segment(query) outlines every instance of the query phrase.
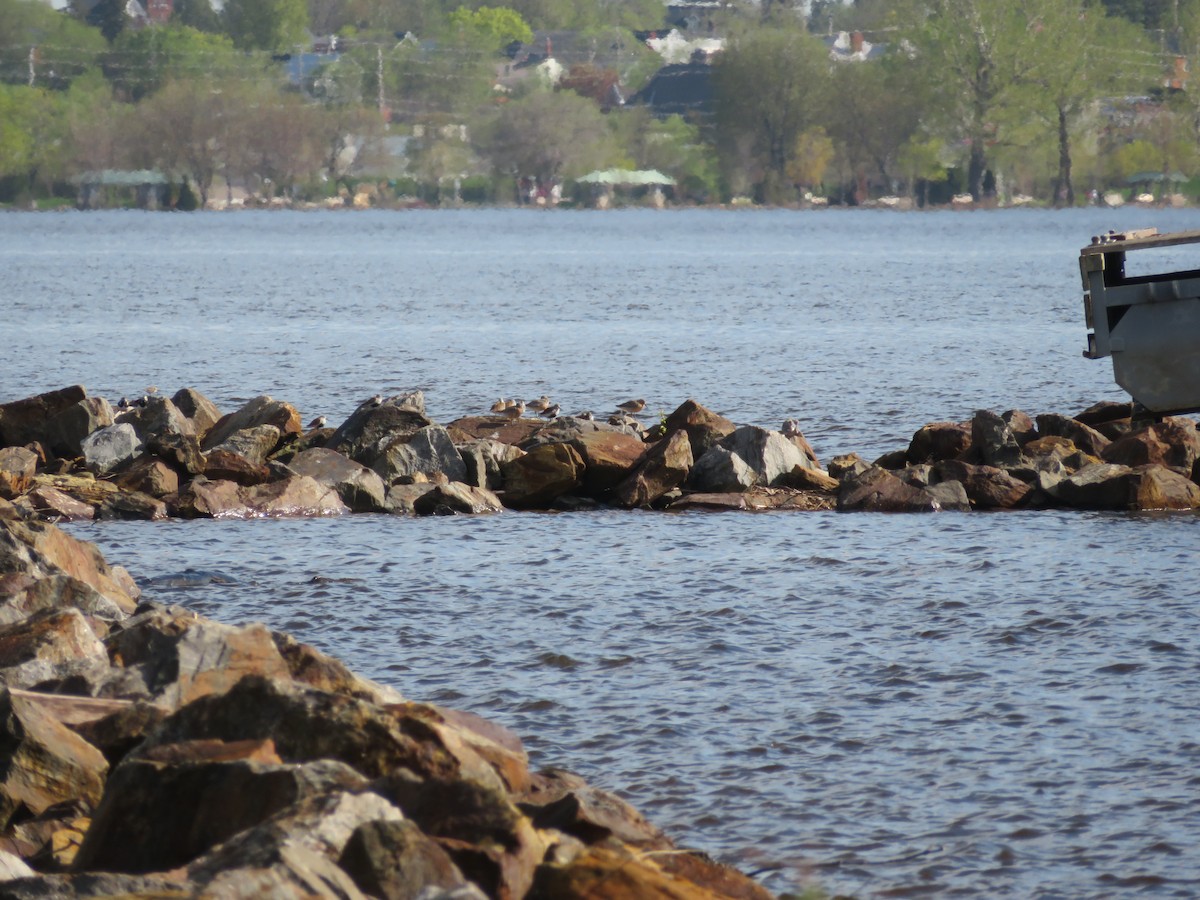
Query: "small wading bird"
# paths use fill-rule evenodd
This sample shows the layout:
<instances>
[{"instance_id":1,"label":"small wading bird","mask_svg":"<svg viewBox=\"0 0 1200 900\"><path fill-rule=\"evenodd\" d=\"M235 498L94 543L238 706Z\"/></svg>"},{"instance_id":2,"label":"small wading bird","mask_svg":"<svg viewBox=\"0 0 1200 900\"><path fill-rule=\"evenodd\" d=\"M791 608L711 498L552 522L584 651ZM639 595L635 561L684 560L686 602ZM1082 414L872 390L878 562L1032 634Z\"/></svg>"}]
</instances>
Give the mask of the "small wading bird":
<instances>
[{"instance_id":1,"label":"small wading bird","mask_svg":"<svg viewBox=\"0 0 1200 900\"><path fill-rule=\"evenodd\" d=\"M327 420L326 416L322 415L319 415L310 422L307 427L311 430L319 429L325 427Z\"/></svg>"},{"instance_id":2,"label":"small wading bird","mask_svg":"<svg viewBox=\"0 0 1200 900\"><path fill-rule=\"evenodd\" d=\"M490 411L494 413L500 413L508 408L509 403L510 402L501 397L494 403L490 406Z\"/></svg>"},{"instance_id":3,"label":"small wading bird","mask_svg":"<svg viewBox=\"0 0 1200 900\"><path fill-rule=\"evenodd\" d=\"M540 413L549 408L552 404L550 398L543 394L541 397L535 400L531 401L527 404L527 409L533 412Z\"/></svg>"},{"instance_id":4,"label":"small wading bird","mask_svg":"<svg viewBox=\"0 0 1200 900\"><path fill-rule=\"evenodd\" d=\"M594 415L591 410L586 410L581 412L576 415L576 418L583 420L590 421L594 421Z\"/></svg>"},{"instance_id":5,"label":"small wading bird","mask_svg":"<svg viewBox=\"0 0 1200 900\"><path fill-rule=\"evenodd\" d=\"M515 404L505 409L502 413L503 416L511 421L519 420L523 415L526 407L523 400L517 400Z\"/></svg>"},{"instance_id":6,"label":"small wading bird","mask_svg":"<svg viewBox=\"0 0 1200 900\"><path fill-rule=\"evenodd\" d=\"M640 412L644 409L646 404L644 399L634 399L618 404L617 408L631 414Z\"/></svg>"},{"instance_id":7,"label":"small wading bird","mask_svg":"<svg viewBox=\"0 0 1200 900\"><path fill-rule=\"evenodd\" d=\"M538 413L541 416L550 419L554 419L559 415L561 408L559 404L553 404Z\"/></svg>"},{"instance_id":8,"label":"small wading bird","mask_svg":"<svg viewBox=\"0 0 1200 900\"><path fill-rule=\"evenodd\" d=\"M787 437L794 437L802 434L799 421L794 419L788 419L783 422L781 430L783 435Z\"/></svg>"}]
</instances>

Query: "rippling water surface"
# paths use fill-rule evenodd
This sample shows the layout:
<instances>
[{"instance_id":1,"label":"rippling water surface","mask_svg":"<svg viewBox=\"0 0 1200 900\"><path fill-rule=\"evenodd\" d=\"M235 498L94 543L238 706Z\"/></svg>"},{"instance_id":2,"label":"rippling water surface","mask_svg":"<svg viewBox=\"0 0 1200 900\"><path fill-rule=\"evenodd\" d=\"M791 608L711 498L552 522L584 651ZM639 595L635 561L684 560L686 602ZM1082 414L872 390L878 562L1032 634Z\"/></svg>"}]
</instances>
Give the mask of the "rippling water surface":
<instances>
[{"instance_id":1,"label":"rippling water surface","mask_svg":"<svg viewBox=\"0 0 1200 900\"><path fill-rule=\"evenodd\" d=\"M518 730L538 764L563 764L630 799L681 841L756 872L777 891L815 879L829 891L861 896L1084 897L1200 895L1200 724L1200 631L1194 575L1197 517L1045 512L915 516L822 513L722 515L603 512L424 520L369 516L301 521L130 523L72 526L134 572L149 596L233 622L264 619L414 697L481 712ZM1084 361L1076 251L1092 234L1110 227L1200 228L1200 215L1187 211L959 214L644 212L558 215L496 211L468 213L0 216L1 311L8 352L0 358L0 401L78 381L106 397L194 385L225 407L263 391L336 419L375 391L424 387L435 419L476 411L499 395L552 394L569 407L602 408L634 394L667 411L690 395L741 422L800 417L820 456L896 449L926 420L963 418L979 407L1071 412L1117 393L1107 363Z\"/></svg>"}]
</instances>

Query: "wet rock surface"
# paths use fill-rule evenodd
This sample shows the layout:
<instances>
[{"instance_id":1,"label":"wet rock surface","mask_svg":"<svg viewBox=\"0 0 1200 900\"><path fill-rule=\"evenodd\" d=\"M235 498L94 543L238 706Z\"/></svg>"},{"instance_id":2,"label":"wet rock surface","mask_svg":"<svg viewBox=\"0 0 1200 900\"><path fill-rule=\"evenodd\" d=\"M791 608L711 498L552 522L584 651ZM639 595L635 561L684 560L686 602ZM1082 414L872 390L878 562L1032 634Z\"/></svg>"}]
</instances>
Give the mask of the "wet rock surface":
<instances>
[{"instance_id":1,"label":"wet rock surface","mask_svg":"<svg viewBox=\"0 0 1200 900\"><path fill-rule=\"evenodd\" d=\"M689 398L652 428L624 412L604 422L590 415L537 417L515 408L440 424L428 417L422 391L367 398L336 428L317 417L305 431L297 408L264 394L225 414L194 389L119 404L115 416L106 415L109 403L77 386L0 405L0 494L25 512L51 521L94 518L152 519L342 515L349 512L406 515L488 514L505 510L573 510L605 505L630 509L733 510L951 511L1066 508L1118 510L1195 509L1200 503L1189 485L1200 485L1200 433L1194 420L1177 417L1134 423L1130 404L1099 403L1074 415L978 410L965 420L929 423L917 429L909 443L870 462L851 452L833 456L826 470L794 418L775 429L734 423Z\"/></svg>"},{"instance_id":2,"label":"wet rock surface","mask_svg":"<svg viewBox=\"0 0 1200 900\"><path fill-rule=\"evenodd\" d=\"M395 690L357 676L335 659L261 625L227 626L178 607L137 600L137 587L94 550L0 499L0 608L19 612L32 592L45 598L43 607L0 626L0 895L7 897L102 897L109 896L498 898L583 896L753 898L770 895L747 875L675 846L628 804L562 769L531 772L520 739L507 729L470 714L407 700ZM435 488L486 490L448 483Z\"/></svg>"}]
</instances>

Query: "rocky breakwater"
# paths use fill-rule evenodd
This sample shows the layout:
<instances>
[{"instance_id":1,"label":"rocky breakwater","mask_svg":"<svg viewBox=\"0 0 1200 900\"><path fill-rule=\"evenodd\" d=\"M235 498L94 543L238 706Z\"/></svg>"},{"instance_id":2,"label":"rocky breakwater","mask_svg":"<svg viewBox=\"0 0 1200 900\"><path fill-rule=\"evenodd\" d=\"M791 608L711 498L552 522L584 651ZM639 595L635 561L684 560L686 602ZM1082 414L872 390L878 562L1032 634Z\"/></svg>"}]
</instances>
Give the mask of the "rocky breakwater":
<instances>
[{"instance_id":1,"label":"rocky breakwater","mask_svg":"<svg viewBox=\"0 0 1200 900\"><path fill-rule=\"evenodd\" d=\"M366 400L336 429L317 419L306 429L295 406L261 395L226 415L194 389L113 406L78 386L0 405L0 497L46 519L282 516L368 512L413 515L583 509L604 505L633 509L920 511L1065 507L1116 510L1193 509L1200 505L1200 442L1194 421L1182 417L1135 425L1128 404L1102 403L1075 416L979 411L966 421L930 423L917 430L908 446L869 463L853 453L833 458L824 469L795 419L776 430L734 423L689 399L651 428L624 414L605 422L582 416L526 417L516 411L461 418L442 426L428 417L421 391Z\"/></svg>"},{"instance_id":2,"label":"rocky breakwater","mask_svg":"<svg viewBox=\"0 0 1200 900\"><path fill-rule=\"evenodd\" d=\"M145 599L124 569L107 564L96 549L0 500L0 897L403 898L466 900L473 898L764 898L770 895L751 879L698 853L680 850L629 805L562 769L530 771L520 740L506 729L470 714L418 702L356 675L338 661L261 625L230 627Z\"/></svg>"}]
</instances>

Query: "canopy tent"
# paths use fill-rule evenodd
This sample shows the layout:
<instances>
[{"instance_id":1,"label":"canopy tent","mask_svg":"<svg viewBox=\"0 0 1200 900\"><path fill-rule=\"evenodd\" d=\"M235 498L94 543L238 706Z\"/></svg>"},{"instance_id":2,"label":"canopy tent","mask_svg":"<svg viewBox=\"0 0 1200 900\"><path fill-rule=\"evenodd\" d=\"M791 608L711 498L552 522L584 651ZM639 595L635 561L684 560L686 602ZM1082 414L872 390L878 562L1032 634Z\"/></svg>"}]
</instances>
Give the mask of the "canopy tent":
<instances>
[{"instance_id":1,"label":"canopy tent","mask_svg":"<svg viewBox=\"0 0 1200 900\"><path fill-rule=\"evenodd\" d=\"M1135 173L1127 179L1127 184L1135 184L1151 182L1156 183L1167 181L1175 183L1181 183L1188 180L1188 177L1179 172L1173 172L1169 174L1165 174L1161 172L1151 172L1147 171Z\"/></svg>"},{"instance_id":2,"label":"canopy tent","mask_svg":"<svg viewBox=\"0 0 1200 900\"><path fill-rule=\"evenodd\" d=\"M676 183L674 179L656 170L632 170L616 168L604 170L596 170L576 179L577 183L631 186L649 185L672 185Z\"/></svg>"}]
</instances>

